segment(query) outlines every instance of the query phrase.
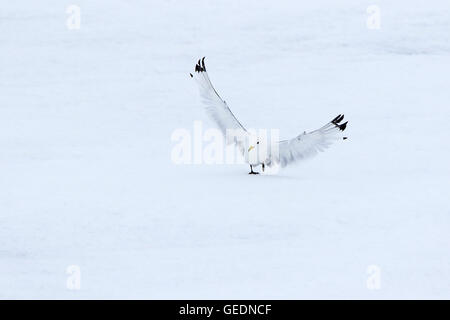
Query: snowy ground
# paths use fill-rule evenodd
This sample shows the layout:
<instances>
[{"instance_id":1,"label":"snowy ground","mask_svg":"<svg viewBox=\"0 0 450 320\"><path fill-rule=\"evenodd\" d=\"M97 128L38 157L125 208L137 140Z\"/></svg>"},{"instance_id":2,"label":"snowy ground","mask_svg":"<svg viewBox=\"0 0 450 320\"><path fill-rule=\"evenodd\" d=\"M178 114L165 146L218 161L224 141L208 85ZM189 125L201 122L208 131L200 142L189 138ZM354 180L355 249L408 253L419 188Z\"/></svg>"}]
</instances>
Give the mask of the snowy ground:
<instances>
[{"instance_id":1,"label":"snowy ground","mask_svg":"<svg viewBox=\"0 0 450 320\"><path fill-rule=\"evenodd\" d=\"M450 5L447 0L361 1L280 1L217 1L77 0L73 2L21 0L1 3L0 21L0 298L331 298L450 298L450 208L448 201L450 170L450 126ZM282 139L316 128L341 112L349 119L348 138L314 159L286 169L274 176L247 176L247 165L176 165L171 162L172 132L178 128L192 129L194 120L207 121L195 87L188 74L201 56L207 56L208 70L215 86L245 126L280 129ZM81 29L68 31L66 9L71 3L81 7ZM381 10L381 30L367 29L367 6L378 5ZM66 285L69 265L79 266L81 273L81 290L71 290Z\"/></svg>"}]
</instances>

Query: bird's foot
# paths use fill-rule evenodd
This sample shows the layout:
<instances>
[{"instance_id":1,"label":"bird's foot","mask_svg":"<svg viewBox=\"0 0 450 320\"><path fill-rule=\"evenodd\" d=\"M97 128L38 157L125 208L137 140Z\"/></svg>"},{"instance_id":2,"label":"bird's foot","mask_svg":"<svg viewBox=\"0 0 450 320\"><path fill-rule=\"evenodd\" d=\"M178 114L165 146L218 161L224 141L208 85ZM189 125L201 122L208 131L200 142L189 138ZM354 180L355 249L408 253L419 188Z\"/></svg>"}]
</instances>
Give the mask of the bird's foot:
<instances>
[{"instance_id":1,"label":"bird's foot","mask_svg":"<svg viewBox=\"0 0 450 320\"><path fill-rule=\"evenodd\" d=\"M253 166L251 164L250 166L251 172L250 170L249 174L260 174L258 172L254 172L253 170Z\"/></svg>"}]
</instances>

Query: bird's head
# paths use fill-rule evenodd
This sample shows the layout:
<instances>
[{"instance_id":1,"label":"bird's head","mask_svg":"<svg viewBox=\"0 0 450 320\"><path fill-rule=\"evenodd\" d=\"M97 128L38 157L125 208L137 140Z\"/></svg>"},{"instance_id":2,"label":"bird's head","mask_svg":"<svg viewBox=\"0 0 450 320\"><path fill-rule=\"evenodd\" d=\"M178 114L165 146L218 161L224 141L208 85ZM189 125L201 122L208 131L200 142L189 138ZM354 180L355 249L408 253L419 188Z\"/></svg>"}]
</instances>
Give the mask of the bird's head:
<instances>
[{"instance_id":1,"label":"bird's head","mask_svg":"<svg viewBox=\"0 0 450 320\"><path fill-rule=\"evenodd\" d=\"M250 145L249 149L248 147L248 152L249 152L254 149L255 149L255 145ZM256 145L259 145L261 143L258 141L257 140Z\"/></svg>"}]
</instances>

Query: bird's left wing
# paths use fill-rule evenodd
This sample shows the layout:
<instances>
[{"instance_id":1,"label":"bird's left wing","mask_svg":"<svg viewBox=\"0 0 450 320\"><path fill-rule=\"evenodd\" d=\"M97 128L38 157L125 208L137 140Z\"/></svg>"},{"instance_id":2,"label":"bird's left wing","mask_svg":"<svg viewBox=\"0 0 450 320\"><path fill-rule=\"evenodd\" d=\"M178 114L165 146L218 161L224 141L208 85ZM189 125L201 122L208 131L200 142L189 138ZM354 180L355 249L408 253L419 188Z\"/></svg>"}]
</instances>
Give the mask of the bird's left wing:
<instances>
[{"instance_id":1,"label":"bird's left wing","mask_svg":"<svg viewBox=\"0 0 450 320\"><path fill-rule=\"evenodd\" d=\"M191 77L195 79L198 85L201 98L206 108L208 115L215 121L219 128L226 137L228 142L235 142L243 152L243 143L239 141L248 134L247 131L237 119L231 111L226 103L219 95L214 88L206 71L205 62L204 64L205 57L197 61L194 74L190 74ZM240 136L240 138L236 138L236 136Z\"/></svg>"},{"instance_id":2,"label":"bird's left wing","mask_svg":"<svg viewBox=\"0 0 450 320\"><path fill-rule=\"evenodd\" d=\"M348 139L342 135L342 131L344 131L347 125L347 122L340 124L340 122L344 119L344 115L338 115L337 117L319 129L309 132L305 132L292 139L280 141L277 146L278 148L277 152L272 152L266 162L267 165L279 164L283 167L293 162L311 157L326 149L337 140Z\"/></svg>"}]
</instances>

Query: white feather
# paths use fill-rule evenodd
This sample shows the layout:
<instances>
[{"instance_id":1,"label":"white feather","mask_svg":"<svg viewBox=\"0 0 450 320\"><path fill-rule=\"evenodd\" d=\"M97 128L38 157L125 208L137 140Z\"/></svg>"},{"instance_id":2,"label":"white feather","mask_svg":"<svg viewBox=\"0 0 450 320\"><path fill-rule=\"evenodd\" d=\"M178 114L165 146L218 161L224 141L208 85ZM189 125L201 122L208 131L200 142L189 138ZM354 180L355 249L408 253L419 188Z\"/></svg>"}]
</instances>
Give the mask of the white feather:
<instances>
[{"instance_id":1,"label":"white feather","mask_svg":"<svg viewBox=\"0 0 450 320\"><path fill-rule=\"evenodd\" d=\"M201 99L210 118L215 122L226 138L228 143L235 143L239 148L243 155L245 151L245 146L244 146L248 133L247 131L237 119L231 111L226 103L219 95L213 86L206 71L204 64L204 57L196 66L196 71L191 75L196 81L198 85Z\"/></svg>"}]
</instances>

